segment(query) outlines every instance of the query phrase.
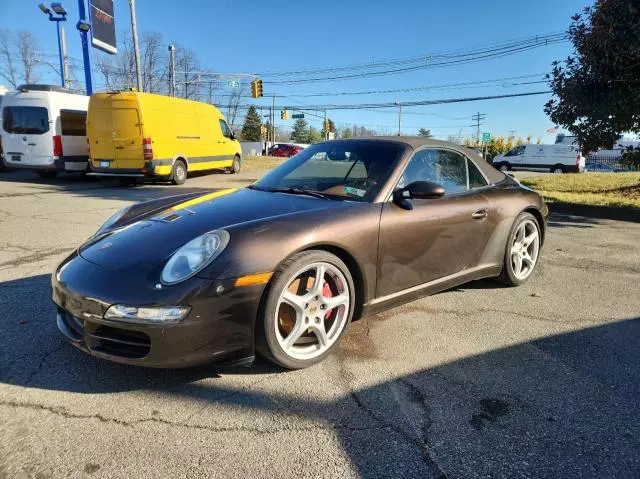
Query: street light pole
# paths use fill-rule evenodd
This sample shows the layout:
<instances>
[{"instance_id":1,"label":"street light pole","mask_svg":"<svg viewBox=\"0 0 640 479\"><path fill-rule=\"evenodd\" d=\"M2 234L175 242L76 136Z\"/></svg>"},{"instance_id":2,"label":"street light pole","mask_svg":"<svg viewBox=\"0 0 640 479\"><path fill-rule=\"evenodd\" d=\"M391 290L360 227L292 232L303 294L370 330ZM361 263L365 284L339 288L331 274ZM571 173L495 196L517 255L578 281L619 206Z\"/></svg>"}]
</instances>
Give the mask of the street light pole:
<instances>
[{"instance_id":1,"label":"street light pole","mask_svg":"<svg viewBox=\"0 0 640 479\"><path fill-rule=\"evenodd\" d=\"M138 91L142 91L142 85L141 72L140 59L138 39L137 30L135 8L135 0L129 0L131 15L132 32L133 38L134 53L136 65L136 86Z\"/></svg>"},{"instance_id":2,"label":"street light pole","mask_svg":"<svg viewBox=\"0 0 640 479\"><path fill-rule=\"evenodd\" d=\"M61 3L56 2L51 4L51 8L41 2L38 6L43 13L48 16L49 20L56 23L60 73L61 83L62 87L66 87L66 50L63 37L64 35L60 22L65 22L67 13Z\"/></svg>"},{"instance_id":3,"label":"street light pole","mask_svg":"<svg viewBox=\"0 0 640 479\"><path fill-rule=\"evenodd\" d=\"M401 136L401 123L402 107L402 103L398 103L399 107L398 126L398 136Z\"/></svg>"},{"instance_id":4,"label":"street light pole","mask_svg":"<svg viewBox=\"0 0 640 479\"><path fill-rule=\"evenodd\" d=\"M92 82L91 65L88 37L88 31L90 30L91 26L87 19L87 16L85 6L85 0L78 0L79 20L76 26L80 33L82 45L85 80L85 86L86 94L90 96L93 92Z\"/></svg>"},{"instance_id":5,"label":"street light pole","mask_svg":"<svg viewBox=\"0 0 640 479\"><path fill-rule=\"evenodd\" d=\"M63 26L60 26L60 41L62 54L63 66L63 74L64 84L65 88L71 88L71 82L69 72L69 67L66 43L65 31Z\"/></svg>"}]
</instances>

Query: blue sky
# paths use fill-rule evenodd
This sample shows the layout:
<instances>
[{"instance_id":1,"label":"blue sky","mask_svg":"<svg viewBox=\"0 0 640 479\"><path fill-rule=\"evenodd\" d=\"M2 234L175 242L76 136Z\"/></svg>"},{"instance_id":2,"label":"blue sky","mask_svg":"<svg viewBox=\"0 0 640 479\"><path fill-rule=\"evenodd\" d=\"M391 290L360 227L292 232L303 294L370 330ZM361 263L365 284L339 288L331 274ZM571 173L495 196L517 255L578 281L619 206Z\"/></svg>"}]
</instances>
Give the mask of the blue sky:
<instances>
[{"instance_id":1,"label":"blue sky","mask_svg":"<svg viewBox=\"0 0 640 479\"><path fill-rule=\"evenodd\" d=\"M168 1L137 0L138 32L159 31L167 42L174 41L194 50L205 68L221 72L248 72L285 71L355 64L416 56L457 49L465 49L533 35L559 32L567 29L571 16L592 2L585 0L536 0L528 2L505 0L479 2L466 0L426 1L327 0L322 2L199 0ZM402 74L312 84L265 86L265 94L298 95L319 92L366 91L464 83L549 72L552 60L565 58L570 52L570 43L562 43L484 62L437 69L425 69ZM516 136L541 136L546 143L554 140L545 130L553 125L543 112L546 95L457 104L403 108L402 132L413 135L419 127L430 128L437 137L445 138L450 134L473 134L471 115L479 111L487 115L482 130L497 135L508 135L510 130L516 130ZM456 89L371 95L306 98L302 96L277 99L278 103L296 104L396 102L503 94L547 89L545 84L480 88L476 85ZM37 8L37 1L3 0L1 27L13 30L29 29L36 35L43 52L57 52L55 29ZM328 115L341 127L352 124L362 124L394 134L397 130L397 110L388 109L383 111L336 111ZM77 20L77 1L62 2L73 20L67 23L67 41L70 56L81 58L80 41L74 25ZM115 0L116 28L119 37L130 24L128 0ZM54 82L56 76L43 70L44 79ZM270 106L271 99L263 98L256 105ZM292 121L282 122L277 114L277 123L291 125ZM321 120L309 118L318 127ZM94 50L93 55L104 55Z\"/></svg>"}]
</instances>

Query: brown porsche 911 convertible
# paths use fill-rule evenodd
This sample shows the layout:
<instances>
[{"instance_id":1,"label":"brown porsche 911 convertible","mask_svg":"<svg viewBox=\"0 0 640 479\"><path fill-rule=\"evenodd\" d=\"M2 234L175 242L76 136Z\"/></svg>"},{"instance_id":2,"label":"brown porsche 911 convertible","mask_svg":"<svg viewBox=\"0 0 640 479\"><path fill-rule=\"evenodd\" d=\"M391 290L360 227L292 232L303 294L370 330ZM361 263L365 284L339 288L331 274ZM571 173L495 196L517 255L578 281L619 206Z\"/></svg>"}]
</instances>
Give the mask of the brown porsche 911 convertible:
<instances>
[{"instance_id":1,"label":"brown porsche 911 convertible","mask_svg":"<svg viewBox=\"0 0 640 479\"><path fill-rule=\"evenodd\" d=\"M226 364L250 364L256 352L286 368L302 368L315 364L331 353L352 320L476 279L494 277L509 285L520 285L534 273L544 238L548 210L541 196L488 165L475 151L446 142L400 137L380 138L330 141L308 147L247 188L183 194L136 204L116 213L96 233L60 264L51 278L59 328L73 345L97 357L124 363L156 367L182 367L207 362Z\"/></svg>"}]
</instances>

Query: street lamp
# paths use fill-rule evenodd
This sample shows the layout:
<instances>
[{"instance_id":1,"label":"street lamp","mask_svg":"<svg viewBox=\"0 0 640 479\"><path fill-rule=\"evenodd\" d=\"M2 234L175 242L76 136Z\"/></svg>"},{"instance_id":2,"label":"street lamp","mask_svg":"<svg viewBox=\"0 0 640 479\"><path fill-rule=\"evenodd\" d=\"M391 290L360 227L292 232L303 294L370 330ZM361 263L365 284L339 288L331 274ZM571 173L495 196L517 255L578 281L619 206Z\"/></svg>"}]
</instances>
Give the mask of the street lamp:
<instances>
[{"instance_id":1,"label":"street lamp","mask_svg":"<svg viewBox=\"0 0 640 479\"><path fill-rule=\"evenodd\" d=\"M50 8L46 5L42 3L38 4L39 9L46 15L47 15L50 21L56 22L60 69L61 81L62 86L66 88L67 86L67 62L66 43L64 33L64 29L60 23L66 21L66 17L67 13L61 3L56 2L51 4Z\"/></svg>"}]
</instances>

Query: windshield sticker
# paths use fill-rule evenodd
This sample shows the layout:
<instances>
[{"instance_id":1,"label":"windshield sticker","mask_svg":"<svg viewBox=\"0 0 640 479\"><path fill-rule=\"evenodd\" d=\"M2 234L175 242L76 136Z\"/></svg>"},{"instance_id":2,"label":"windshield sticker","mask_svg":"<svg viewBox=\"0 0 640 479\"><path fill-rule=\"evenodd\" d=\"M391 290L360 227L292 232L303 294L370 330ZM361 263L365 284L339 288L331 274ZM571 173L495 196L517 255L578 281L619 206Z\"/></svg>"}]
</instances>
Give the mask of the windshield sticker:
<instances>
[{"instance_id":1,"label":"windshield sticker","mask_svg":"<svg viewBox=\"0 0 640 479\"><path fill-rule=\"evenodd\" d=\"M359 189L351 187L344 187L344 192L347 194L356 196L360 197L364 197L366 194L366 190Z\"/></svg>"}]
</instances>

